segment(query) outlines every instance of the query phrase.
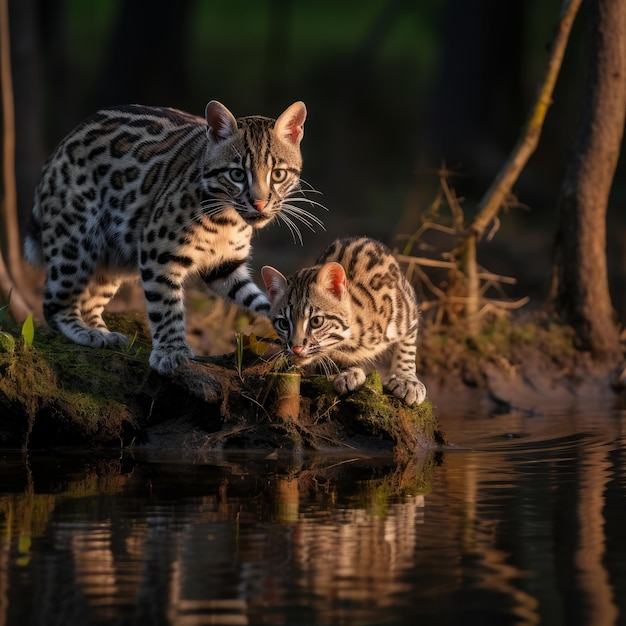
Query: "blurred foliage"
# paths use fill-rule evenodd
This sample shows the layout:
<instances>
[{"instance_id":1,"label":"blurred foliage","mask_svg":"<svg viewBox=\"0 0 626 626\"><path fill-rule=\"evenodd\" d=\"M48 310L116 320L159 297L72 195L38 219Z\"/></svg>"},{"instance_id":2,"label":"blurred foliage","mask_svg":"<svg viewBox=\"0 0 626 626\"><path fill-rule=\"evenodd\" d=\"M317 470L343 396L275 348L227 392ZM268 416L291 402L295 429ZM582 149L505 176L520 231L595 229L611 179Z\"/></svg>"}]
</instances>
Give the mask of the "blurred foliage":
<instances>
[{"instance_id":1,"label":"blurred foliage","mask_svg":"<svg viewBox=\"0 0 626 626\"><path fill-rule=\"evenodd\" d=\"M323 192L332 212L328 222L351 226L354 221L386 238L397 228L414 228L423 196L416 187L432 192L438 181L429 168L437 169L443 159L466 174L467 192L479 197L511 147L537 85L561 2L534 0L512 2L522 19L513 33L475 33L487 43L455 37L453 14L462 13L470 30L498 6L488 0L455 1L362 0L306 2L299 0L244 1L239 3L180 0L170 31L148 11L168 13L168 2L145 3L147 21L134 28L155 27L154 38L138 38L136 45L144 45L144 69L138 69L129 56L117 67L112 67L113 54L121 47L133 52L121 23L127 3L116 0L58 0L52 4L63 10L60 27L66 73L66 108L73 112L57 125L52 119L46 135L47 151L81 118L100 106L125 102L170 105L201 114L208 99L222 100L237 116L255 113L276 115L293 100L303 99L309 107L305 152L305 178ZM554 189L545 187L560 180L563 164L553 156L565 157L571 146L561 140L570 133L578 111L570 102L579 91L581 51L580 34L574 35L572 59L561 81L569 96L567 105L558 111L558 125L545 129L550 141L546 156L537 154L542 169L521 182L531 189L525 202L554 199ZM457 68L465 44L468 65L485 64L484 70L470 70L478 95L455 90L454 82L464 75ZM433 114L453 96L453 118L443 122ZM444 138L445 126L455 127L456 116L469 129L459 127L452 142ZM178 72L166 67L163 58L181 59ZM436 85L451 82L443 97ZM171 31L180 26L182 33L176 39ZM123 72L133 73L130 82L124 79ZM560 98L555 99L554 110L560 109ZM484 45L486 52L473 50Z\"/></svg>"},{"instance_id":2,"label":"blurred foliage","mask_svg":"<svg viewBox=\"0 0 626 626\"><path fill-rule=\"evenodd\" d=\"M201 114L208 99L219 99L237 115L262 114L275 117L292 101L303 99L309 109L304 140L304 179L321 191L329 213L320 213L328 232L306 233L305 252L287 242L282 228L268 227L254 244L258 263L269 257L288 272L315 256L331 240L342 234L366 234L390 241L394 235L414 232L437 191L441 162L459 174L455 186L469 216L511 150L535 93L546 61L548 47L560 10L561 0L421 0L318 0L243 0L239 2L196 0L11 0L34 4L37 13L41 95L37 100L38 113L16 104L25 128L31 128L34 115L45 121L35 163L28 165L35 182L27 182L20 206L29 209L38 169L55 144L85 116L101 106L130 102L173 106ZM532 286L520 279L520 291L527 295L545 276L549 264L556 201L576 127L583 76L585 11L576 21L540 144L513 191L530 210L507 215L496 240L489 248L495 273L517 276L530 271ZM617 217L626 193L622 163L616 179L609 219ZM608 256L620 249L622 229L612 229ZM517 257L537 258L538 273Z\"/></svg>"}]
</instances>

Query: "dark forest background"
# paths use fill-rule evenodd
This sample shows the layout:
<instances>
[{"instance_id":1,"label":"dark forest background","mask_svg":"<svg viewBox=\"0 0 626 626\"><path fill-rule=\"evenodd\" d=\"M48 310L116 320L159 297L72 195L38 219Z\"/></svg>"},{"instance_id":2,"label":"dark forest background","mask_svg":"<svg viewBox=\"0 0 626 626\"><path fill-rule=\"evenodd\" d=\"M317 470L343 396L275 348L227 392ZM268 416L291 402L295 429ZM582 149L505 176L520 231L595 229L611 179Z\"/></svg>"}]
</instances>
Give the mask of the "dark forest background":
<instances>
[{"instance_id":1,"label":"dark forest background","mask_svg":"<svg viewBox=\"0 0 626 626\"><path fill-rule=\"evenodd\" d=\"M269 262L289 272L317 254L329 240L344 234L368 234L390 242L397 235L414 231L435 197L439 182L437 171L443 163L457 174L450 179L468 215L492 181L514 145L538 87L561 0L321 0L243 0L239 2L191 0L10 0L11 46L16 109L18 204L22 226L26 220L42 163L57 142L84 117L101 106L133 102L177 107L201 115L208 100L219 99L236 115L261 114L274 117L295 100L304 100L309 111L303 144L305 180L318 189L329 212L315 211L326 223L327 232L304 232L304 248L293 244L287 229L270 226L260 233L255 244L255 265ZM540 298L547 293L558 196L576 127L583 84L585 6L575 24L539 146L515 188L517 199L525 206L502 215L502 226L493 241L480 244L479 259L494 272L516 277L519 285L510 288L511 296L528 295ZM625 311L625 163L621 158L608 211L609 267L614 305Z\"/></svg>"}]
</instances>

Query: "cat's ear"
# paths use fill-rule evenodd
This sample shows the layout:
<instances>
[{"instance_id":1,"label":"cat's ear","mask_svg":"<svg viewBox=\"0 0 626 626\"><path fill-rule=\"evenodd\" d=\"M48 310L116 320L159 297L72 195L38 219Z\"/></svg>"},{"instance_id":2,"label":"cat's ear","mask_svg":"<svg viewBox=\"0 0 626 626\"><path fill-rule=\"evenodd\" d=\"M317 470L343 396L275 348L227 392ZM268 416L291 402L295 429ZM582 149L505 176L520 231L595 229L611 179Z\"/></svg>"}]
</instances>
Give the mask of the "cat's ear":
<instances>
[{"instance_id":1,"label":"cat's ear","mask_svg":"<svg viewBox=\"0 0 626 626\"><path fill-rule=\"evenodd\" d=\"M304 135L304 124L307 112L304 102L298 101L287 108L277 119L275 123L275 130L281 138L296 146L300 143Z\"/></svg>"},{"instance_id":2,"label":"cat's ear","mask_svg":"<svg viewBox=\"0 0 626 626\"><path fill-rule=\"evenodd\" d=\"M318 273L317 282L322 288L339 300L343 297L347 289L347 279L343 266L336 262L328 262L321 267Z\"/></svg>"},{"instance_id":3,"label":"cat's ear","mask_svg":"<svg viewBox=\"0 0 626 626\"><path fill-rule=\"evenodd\" d=\"M265 284L270 301L273 302L285 292L287 281L283 274L271 266L263 266L261 270L262 277Z\"/></svg>"},{"instance_id":4,"label":"cat's ear","mask_svg":"<svg viewBox=\"0 0 626 626\"><path fill-rule=\"evenodd\" d=\"M207 131L207 136L211 142L219 143L231 137L237 131L237 123L235 118L229 110L218 101L212 100L207 105L205 111L205 116L208 124Z\"/></svg>"}]
</instances>

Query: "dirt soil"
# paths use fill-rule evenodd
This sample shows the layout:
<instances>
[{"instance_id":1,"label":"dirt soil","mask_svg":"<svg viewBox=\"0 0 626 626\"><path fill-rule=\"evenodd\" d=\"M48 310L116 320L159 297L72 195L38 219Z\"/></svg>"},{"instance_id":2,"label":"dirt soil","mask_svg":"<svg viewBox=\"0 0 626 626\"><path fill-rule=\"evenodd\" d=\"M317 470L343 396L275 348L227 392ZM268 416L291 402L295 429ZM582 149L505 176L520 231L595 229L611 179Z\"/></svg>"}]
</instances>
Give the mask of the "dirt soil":
<instances>
[{"instance_id":1,"label":"dirt soil","mask_svg":"<svg viewBox=\"0 0 626 626\"><path fill-rule=\"evenodd\" d=\"M468 338L460 329L425 330L418 361L418 370L428 389L428 395L439 412L451 411L522 412L534 415L605 410L622 406L624 402L624 363L608 363L595 361L589 353L577 349L575 333L570 327L561 325L545 316L538 314L524 321L498 320L487 326L480 338Z\"/></svg>"},{"instance_id":2,"label":"dirt soil","mask_svg":"<svg viewBox=\"0 0 626 626\"><path fill-rule=\"evenodd\" d=\"M432 448L442 439L430 401L413 408L383 393L380 377L374 372L359 392L338 398L329 380L322 376L301 376L258 354L266 348L251 337L236 353L201 358L180 369L171 377L162 377L148 367L150 344L143 314L111 316L109 326L133 339L127 349L94 349L80 347L43 328L38 328L32 345L28 345L16 334L14 344L0 351L0 447L33 449L66 447L139 446L162 449L247 450L277 450L295 455L310 451L340 451L354 453L391 453L399 457L415 454L419 449Z\"/></svg>"},{"instance_id":3,"label":"dirt soil","mask_svg":"<svg viewBox=\"0 0 626 626\"><path fill-rule=\"evenodd\" d=\"M79 347L42 328L37 328L32 348L24 345L16 328L14 350L0 349L0 446L37 449L79 446L140 446L164 449L267 449L299 454L307 451L382 452L406 456L446 441L437 417L446 413L507 412L542 414L607 410L624 405L624 364L599 363L577 348L573 331L541 315L524 321L495 320L476 338L471 338L459 328L423 328L417 366L419 375L428 388L428 400L418 408L409 408L383 393L378 375L371 376L361 392L339 399L325 377L278 376L274 362L258 356L264 347L256 339L272 335L267 320L252 322L234 308L219 308L202 298L190 305L188 327L190 342L196 353L206 355L169 379L156 375L146 363L150 348L144 313L111 315L111 325L133 339L127 350L96 350ZM235 349L237 331L242 341L239 354Z\"/></svg>"}]
</instances>

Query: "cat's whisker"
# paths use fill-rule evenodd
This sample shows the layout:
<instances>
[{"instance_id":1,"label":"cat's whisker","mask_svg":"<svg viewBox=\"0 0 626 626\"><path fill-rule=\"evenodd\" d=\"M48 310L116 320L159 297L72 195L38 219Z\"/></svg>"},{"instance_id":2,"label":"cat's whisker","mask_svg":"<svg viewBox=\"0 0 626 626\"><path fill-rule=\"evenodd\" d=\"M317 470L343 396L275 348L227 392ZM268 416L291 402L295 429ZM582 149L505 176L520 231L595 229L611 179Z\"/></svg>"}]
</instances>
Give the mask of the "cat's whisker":
<instances>
[{"instance_id":1,"label":"cat's whisker","mask_svg":"<svg viewBox=\"0 0 626 626\"><path fill-rule=\"evenodd\" d=\"M320 207L327 211L329 210L321 204L306 198L290 196L283 202L283 209L288 209L295 216L297 215L303 222L305 217L306 218L320 227L325 231L325 228L322 220L310 211L299 205L296 203L305 202L312 206Z\"/></svg>"},{"instance_id":2,"label":"cat's whisker","mask_svg":"<svg viewBox=\"0 0 626 626\"><path fill-rule=\"evenodd\" d=\"M278 218L287 226L291 233L295 245L299 241L300 245L303 245L303 241L301 233L299 229L295 223L286 215L284 210L278 213Z\"/></svg>"},{"instance_id":3,"label":"cat's whisker","mask_svg":"<svg viewBox=\"0 0 626 626\"><path fill-rule=\"evenodd\" d=\"M287 356L285 350L283 349L281 350L276 352L264 358L265 361L272 364L282 358L284 358Z\"/></svg>"},{"instance_id":4,"label":"cat's whisker","mask_svg":"<svg viewBox=\"0 0 626 626\"><path fill-rule=\"evenodd\" d=\"M234 198L212 198L203 200L200 204L201 211L197 212L196 216L211 216L219 213L229 207L233 208L240 213L248 211L247 207L236 199Z\"/></svg>"},{"instance_id":5,"label":"cat's whisker","mask_svg":"<svg viewBox=\"0 0 626 626\"><path fill-rule=\"evenodd\" d=\"M326 206L312 199L302 196L295 196L291 195L293 196L288 196L287 200L291 202L305 202L313 206L320 207L326 211L330 210Z\"/></svg>"},{"instance_id":6,"label":"cat's whisker","mask_svg":"<svg viewBox=\"0 0 626 626\"><path fill-rule=\"evenodd\" d=\"M202 207L198 210L194 211L192 215L192 219L199 219L205 217L210 217L218 214L223 211L225 205L221 205L208 208Z\"/></svg>"},{"instance_id":7,"label":"cat's whisker","mask_svg":"<svg viewBox=\"0 0 626 626\"><path fill-rule=\"evenodd\" d=\"M284 205L282 212L283 217L289 215L288 219L293 222L292 218L299 220L302 223L310 230L315 233L315 229L312 224L307 218L306 216L301 216L298 212L293 210L293 208L288 205ZM319 223L319 226L324 230L323 224Z\"/></svg>"},{"instance_id":8,"label":"cat's whisker","mask_svg":"<svg viewBox=\"0 0 626 626\"><path fill-rule=\"evenodd\" d=\"M318 369L318 371L320 371L326 376L330 376L330 370L327 364L327 358L323 357L316 362L316 366Z\"/></svg>"},{"instance_id":9,"label":"cat's whisker","mask_svg":"<svg viewBox=\"0 0 626 626\"><path fill-rule=\"evenodd\" d=\"M226 197L211 197L213 198L208 198L204 200L200 203L201 206L205 206L210 205L216 206L218 205L224 207L236 201L232 198Z\"/></svg>"},{"instance_id":10,"label":"cat's whisker","mask_svg":"<svg viewBox=\"0 0 626 626\"><path fill-rule=\"evenodd\" d=\"M295 194L299 194L299 196L303 198L308 199L309 194L316 194L320 196L323 195L322 192L312 188L308 188L296 187L287 196L294 196Z\"/></svg>"},{"instance_id":11,"label":"cat's whisker","mask_svg":"<svg viewBox=\"0 0 626 626\"><path fill-rule=\"evenodd\" d=\"M331 347L326 350L330 353L327 356L332 362L335 367L337 372L340 371L340 367L337 365L337 361L333 357L333 355L337 355L337 360L341 361L341 360L345 359L345 354L340 350Z\"/></svg>"},{"instance_id":12,"label":"cat's whisker","mask_svg":"<svg viewBox=\"0 0 626 626\"><path fill-rule=\"evenodd\" d=\"M220 199L211 199L209 200L203 200L199 205L202 209L209 210L221 210L225 207L227 203Z\"/></svg>"},{"instance_id":13,"label":"cat's whisker","mask_svg":"<svg viewBox=\"0 0 626 626\"><path fill-rule=\"evenodd\" d=\"M298 220L309 228L313 232L315 232L314 224L324 230L326 229L322 221L314 215L299 207L288 204L283 204L283 212Z\"/></svg>"},{"instance_id":14,"label":"cat's whisker","mask_svg":"<svg viewBox=\"0 0 626 626\"><path fill-rule=\"evenodd\" d=\"M201 205L209 203L224 202L226 198L225 197L215 196L208 196L210 197L205 197L200 203Z\"/></svg>"},{"instance_id":15,"label":"cat's whisker","mask_svg":"<svg viewBox=\"0 0 626 626\"><path fill-rule=\"evenodd\" d=\"M198 215L214 215L220 212L224 209L224 205L215 205L213 206L203 206L200 211L196 211Z\"/></svg>"},{"instance_id":16,"label":"cat's whisker","mask_svg":"<svg viewBox=\"0 0 626 626\"><path fill-rule=\"evenodd\" d=\"M330 377L336 374L340 371L339 367L332 358L327 355L323 355L318 364L324 372L324 375Z\"/></svg>"},{"instance_id":17,"label":"cat's whisker","mask_svg":"<svg viewBox=\"0 0 626 626\"><path fill-rule=\"evenodd\" d=\"M304 184L308 188L304 190L298 189L304 192L308 192L317 193L321 195L322 195L322 192L314 188L313 185L301 177L300 176L299 183L300 184Z\"/></svg>"},{"instance_id":18,"label":"cat's whisker","mask_svg":"<svg viewBox=\"0 0 626 626\"><path fill-rule=\"evenodd\" d=\"M326 211L330 211L325 205L318 201L308 197L304 194L309 193L309 190L297 190L297 191L288 195L285 199L285 201L302 203L304 202L312 206L321 208Z\"/></svg>"},{"instance_id":19,"label":"cat's whisker","mask_svg":"<svg viewBox=\"0 0 626 626\"><path fill-rule=\"evenodd\" d=\"M296 217L302 221L309 220L324 229L324 225L321 219L302 208L290 204L286 204L285 207L287 207L289 213Z\"/></svg>"}]
</instances>

